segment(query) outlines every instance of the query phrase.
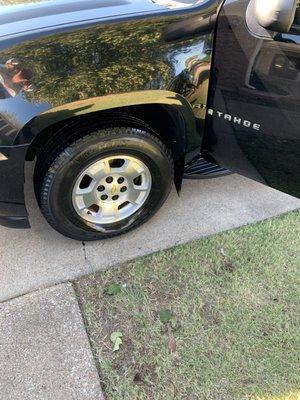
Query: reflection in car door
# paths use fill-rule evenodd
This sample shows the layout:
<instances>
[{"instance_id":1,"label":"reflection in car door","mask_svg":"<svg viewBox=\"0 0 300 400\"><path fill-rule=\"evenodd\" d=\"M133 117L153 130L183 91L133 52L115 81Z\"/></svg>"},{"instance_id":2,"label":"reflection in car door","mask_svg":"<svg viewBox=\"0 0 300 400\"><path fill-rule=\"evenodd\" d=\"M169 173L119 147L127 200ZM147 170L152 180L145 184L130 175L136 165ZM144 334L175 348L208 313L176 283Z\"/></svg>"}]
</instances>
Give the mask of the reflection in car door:
<instances>
[{"instance_id":1,"label":"reflection in car door","mask_svg":"<svg viewBox=\"0 0 300 400\"><path fill-rule=\"evenodd\" d=\"M221 165L300 198L300 33L298 29L292 29L289 33L264 32L254 32L249 26L246 13L249 12L249 0L227 0L223 5L218 21L213 65L210 86L210 96L208 104L206 129L208 133L204 150L216 159Z\"/></svg>"}]
</instances>

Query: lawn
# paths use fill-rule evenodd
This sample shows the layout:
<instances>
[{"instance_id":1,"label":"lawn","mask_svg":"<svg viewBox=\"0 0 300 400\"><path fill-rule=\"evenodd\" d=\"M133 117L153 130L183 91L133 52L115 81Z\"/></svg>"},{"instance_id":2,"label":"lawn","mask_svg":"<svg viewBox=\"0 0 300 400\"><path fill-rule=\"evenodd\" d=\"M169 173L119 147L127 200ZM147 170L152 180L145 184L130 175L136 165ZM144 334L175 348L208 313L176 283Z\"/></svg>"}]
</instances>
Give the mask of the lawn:
<instances>
[{"instance_id":1,"label":"lawn","mask_svg":"<svg viewBox=\"0 0 300 400\"><path fill-rule=\"evenodd\" d=\"M173 399L196 400L300 400L300 394L300 224L300 212L296 211L277 218L219 234L135 260L106 271L78 280L75 285L107 400L162 400ZM114 352L111 337L112 332L122 333L120 348Z\"/></svg>"}]
</instances>

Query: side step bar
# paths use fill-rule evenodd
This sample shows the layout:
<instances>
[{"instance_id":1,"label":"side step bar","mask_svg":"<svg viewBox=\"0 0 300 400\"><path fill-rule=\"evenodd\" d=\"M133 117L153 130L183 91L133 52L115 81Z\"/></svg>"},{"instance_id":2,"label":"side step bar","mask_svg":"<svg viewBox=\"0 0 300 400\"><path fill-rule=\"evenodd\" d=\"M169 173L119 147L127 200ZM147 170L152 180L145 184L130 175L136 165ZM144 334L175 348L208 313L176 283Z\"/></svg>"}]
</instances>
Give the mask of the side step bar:
<instances>
[{"instance_id":1,"label":"side step bar","mask_svg":"<svg viewBox=\"0 0 300 400\"><path fill-rule=\"evenodd\" d=\"M191 179L203 179L217 177L227 175L232 173L232 172L218 165L205 160L201 155L197 155L191 162L185 166L184 174L184 178Z\"/></svg>"}]
</instances>

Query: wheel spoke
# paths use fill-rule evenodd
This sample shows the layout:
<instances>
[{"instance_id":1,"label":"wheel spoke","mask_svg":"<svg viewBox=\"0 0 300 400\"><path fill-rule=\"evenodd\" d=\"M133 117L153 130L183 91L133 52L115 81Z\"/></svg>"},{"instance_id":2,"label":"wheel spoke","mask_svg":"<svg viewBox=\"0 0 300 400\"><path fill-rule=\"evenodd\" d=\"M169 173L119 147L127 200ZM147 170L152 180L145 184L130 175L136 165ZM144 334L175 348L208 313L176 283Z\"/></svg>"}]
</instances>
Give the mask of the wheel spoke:
<instances>
[{"instance_id":1,"label":"wheel spoke","mask_svg":"<svg viewBox=\"0 0 300 400\"><path fill-rule=\"evenodd\" d=\"M81 196L83 196L92 192L94 188L94 182L93 184L91 183L88 187L84 188L77 187L76 190L76 195Z\"/></svg>"},{"instance_id":2,"label":"wheel spoke","mask_svg":"<svg viewBox=\"0 0 300 400\"><path fill-rule=\"evenodd\" d=\"M91 177L94 181L98 181L105 176L110 174L111 172L111 168L108 160L103 160L94 164L87 170L86 174Z\"/></svg>"},{"instance_id":3,"label":"wheel spoke","mask_svg":"<svg viewBox=\"0 0 300 400\"><path fill-rule=\"evenodd\" d=\"M81 209L88 208L94 204L97 204L97 201L94 194L92 189L89 188L83 189L78 188L78 189L76 192L77 201L79 209Z\"/></svg>"},{"instance_id":4,"label":"wheel spoke","mask_svg":"<svg viewBox=\"0 0 300 400\"><path fill-rule=\"evenodd\" d=\"M130 194L129 192L126 198L127 201L134 205L138 205L137 199L139 194L134 192L135 191L131 191Z\"/></svg>"},{"instance_id":5,"label":"wheel spoke","mask_svg":"<svg viewBox=\"0 0 300 400\"><path fill-rule=\"evenodd\" d=\"M144 170L142 166L135 161L130 159L127 160L126 159L124 164L120 169L123 174L124 172L124 174L129 181L132 181L140 175Z\"/></svg>"},{"instance_id":6,"label":"wheel spoke","mask_svg":"<svg viewBox=\"0 0 300 400\"><path fill-rule=\"evenodd\" d=\"M106 160L103 160L102 163L102 168L105 174L107 175L111 173L112 171L111 172L111 167L109 162L106 158Z\"/></svg>"},{"instance_id":7,"label":"wheel spoke","mask_svg":"<svg viewBox=\"0 0 300 400\"><path fill-rule=\"evenodd\" d=\"M112 217L116 218L117 217L119 212L118 207L116 203L108 203L104 205L102 205L101 210L101 216L107 218Z\"/></svg>"},{"instance_id":8,"label":"wheel spoke","mask_svg":"<svg viewBox=\"0 0 300 400\"><path fill-rule=\"evenodd\" d=\"M147 191L149 188L149 183L147 182L143 182L142 185L135 185L134 184L133 189L140 192L143 191Z\"/></svg>"}]
</instances>

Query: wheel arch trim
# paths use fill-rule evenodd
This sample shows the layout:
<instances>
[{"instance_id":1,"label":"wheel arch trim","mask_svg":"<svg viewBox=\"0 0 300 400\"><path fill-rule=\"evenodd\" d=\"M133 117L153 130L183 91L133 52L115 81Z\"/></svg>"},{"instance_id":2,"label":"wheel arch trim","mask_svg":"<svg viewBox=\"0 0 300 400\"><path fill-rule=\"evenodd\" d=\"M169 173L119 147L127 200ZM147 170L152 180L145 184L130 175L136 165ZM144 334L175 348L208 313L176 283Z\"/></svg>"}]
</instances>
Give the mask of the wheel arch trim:
<instances>
[{"instance_id":1,"label":"wheel arch trim","mask_svg":"<svg viewBox=\"0 0 300 400\"><path fill-rule=\"evenodd\" d=\"M131 106L158 105L168 106L177 112L183 118L185 125L185 133L187 142L196 143L200 146L200 137L196 128L196 122L194 114L190 104L185 98L175 92L162 90L148 90L142 91L132 92L95 97L65 104L64 105L52 108L38 115L29 121L22 129L19 133L15 142L19 144L30 143L41 133L48 128L53 125L60 122L66 121L71 118L79 116L86 116L90 114L102 111L107 111Z\"/></svg>"}]
</instances>

